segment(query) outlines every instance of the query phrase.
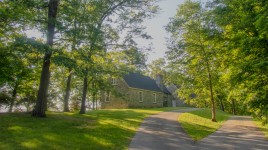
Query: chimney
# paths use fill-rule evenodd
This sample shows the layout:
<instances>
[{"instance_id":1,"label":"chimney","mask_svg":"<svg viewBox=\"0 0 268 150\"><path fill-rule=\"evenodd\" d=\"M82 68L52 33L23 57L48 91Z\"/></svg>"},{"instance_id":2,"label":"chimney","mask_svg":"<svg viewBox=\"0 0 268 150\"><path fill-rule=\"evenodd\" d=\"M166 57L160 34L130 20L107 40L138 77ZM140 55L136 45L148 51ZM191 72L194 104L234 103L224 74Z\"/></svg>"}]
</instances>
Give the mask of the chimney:
<instances>
[{"instance_id":1,"label":"chimney","mask_svg":"<svg viewBox=\"0 0 268 150\"><path fill-rule=\"evenodd\" d=\"M156 77L156 83L159 88L163 91L164 87L163 80L163 76L160 74L159 73Z\"/></svg>"}]
</instances>

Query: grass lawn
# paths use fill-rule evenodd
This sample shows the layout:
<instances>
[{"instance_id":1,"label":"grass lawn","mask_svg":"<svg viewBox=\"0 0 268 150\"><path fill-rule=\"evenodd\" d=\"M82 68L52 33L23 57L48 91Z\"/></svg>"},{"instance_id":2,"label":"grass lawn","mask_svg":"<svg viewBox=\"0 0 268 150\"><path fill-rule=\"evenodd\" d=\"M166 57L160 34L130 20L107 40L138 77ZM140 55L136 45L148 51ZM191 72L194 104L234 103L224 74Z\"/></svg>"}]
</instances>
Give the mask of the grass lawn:
<instances>
[{"instance_id":1,"label":"grass lawn","mask_svg":"<svg viewBox=\"0 0 268 150\"><path fill-rule=\"evenodd\" d=\"M257 125L261 130L261 132L262 130L264 134L266 139L268 139L268 124L264 125L263 125L261 121L255 121Z\"/></svg>"},{"instance_id":2,"label":"grass lawn","mask_svg":"<svg viewBox=\"0 0 268 150\"><path fill-rule=\"evenodd\" d=\"M30 114L22 113L0 114L0 150L11 150L36 149L41 150L54 149L61 150L70 149L74 150L83 149L101 150L110 149L115 149L119 150L123 149L127 149L132 137L135 135L135 132L144 118L150 115L169 110L179 109L181 108L160 108L156 109L125 109L92 111L82 115L75 113L63 113L47 112L47 118L35 118L30 116Z\"/></svg>"},{"instance_id":3,"label":"grass lawn","mask_svg":"<svg viewBox=\"0 0 268 150\"><path fill-rule=\"evenodd\" d=\"M226 113L218 110L216 113L216 118L217 122L212 122L211 119L211 109L201 109L203 110L198 110L182 114L183 115L180 115L178 119L181 124L183 128L190 137L195 140L200 140L205 137L216 131L217 129L221 127L224 122L229 118L229 114Z\"/></svg>"}]
</instances>

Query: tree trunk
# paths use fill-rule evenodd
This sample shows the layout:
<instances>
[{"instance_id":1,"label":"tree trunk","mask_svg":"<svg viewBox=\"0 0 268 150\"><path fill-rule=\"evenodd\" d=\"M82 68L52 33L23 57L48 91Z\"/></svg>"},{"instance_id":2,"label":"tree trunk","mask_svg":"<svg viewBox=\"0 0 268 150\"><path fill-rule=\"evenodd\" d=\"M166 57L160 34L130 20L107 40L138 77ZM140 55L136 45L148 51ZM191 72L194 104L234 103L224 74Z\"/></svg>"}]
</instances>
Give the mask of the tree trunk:
<instances>
[{"instance_id":1,"label":"tree trunk","mask_svg":"<svg viewBox=\"0 0 268 150\"><path fill-rule=\"evenodd\" d=\"M232 99L232 114L235 115L236 114L235 103L234 99Z\"/></svg>"},{"instance_id":2,"label":"tree trunk","mask_svg":"<svg viewBox=\"0 0 268 150\"><path fill-rule=\"evenodd\" d=\"M225 108L223 104L222 99L218 100L220 101L221 109L223 111L225 111Z\"/></svg>"},{"instance_id":3,"label":"tree trunk","mask_svg":"<svg viewBox=\"0 0 268 150\"><path fill-rule=\"evenodd\" d=\"M49 83L50 77L50 70L49 72L50 64L50 60L52 55L52 51L50 49L51 49L53 45L53 41L55 29L56 19L57 11L59 3L59 0L50 0L48 6L48 18L47 37L47 45L51 47L50 48L45 54L43 61L40 83L37 98L36 105L34 110L32 114L32 116L41 117L46 117L45 111L47 106L47 96Z\"/></svg>"},{"instance_id":4,"label":"tree trunk","mask_svg":"<svg viewBox=\"0 0 268 150\"><path fill-rule=\"evenodd\" d=\"M30 101L26 102L26 112L29 112L30 102L28 102Z\"/></svg>"},{"instance_id":5,"label":"tree trunk","mask_svg":"<svg viewBox=\"0 0 268 150\"><path fill-rule=\"evenodd\" d=\"M50 63L51 53L49 54L45 54L45 58L44 58L42 70L40 83L38 92L36 105L32 115L38 117L46 117L45 110L46 112L47 95L49 82L50 74L49 70L50 66Z\"/></svg>"},{"instance_id":6,"label":"tree trunk","mask_svg":"<svg viewBox=\"0 0 268 150\"><path fill-rule=\"evenodd\" d=\"M96 106L94 105L96 105L95 101L96 103L95 97L96 95L94 91L92 96L93 104L93 110L96 110Z\"/></svg>"},{"instance_id":7,"label":"tree trunk","mask_svg":"<svg viewBox=\"0 0 268 150\"><path fill-rule=\"evenodd\" d=\"M67 85L64 99L64 112L69 112L69 98L70 94L71 84L72 72L71 74L72 69L69 68L69 73L67 81Z\"/></svg>"},{"instance_id":8,"label":"tree trunk","mask_svg":"<svg viewBox=\"0 0 268 150\"><path fill-rule=\"evenodd\" d=\"M88 86L88 80L87 75L84 79L84 81L83 85L84 83L83 88L83 94L81 104L80 114L85 114L86 110L85 104L86 102L86 98Z\"/></svg>"},{"instance_id":9,"label":"tree trunk","mask_svg":"<svg viewBox=\"0 0 268 150\"><path fill-rule=\"evenodd\" d=\"M216 122L216 113L215 106L215 102L213 94L213 90L212 79L210 69L209 63L207 61L207 67L208 73L209 83L210 93L210 97L212 105L212 109L211 107L212 111L212 117L211 121Z\"/></svg>"},{"instance_id":10,"label":"tree trunk","mask_svg":"<svg viewBox=\"0 0 268 150\"><path fill-rule=\"evenodd\" d=\"M12 97L10 105L8 112L11 113L13 110L14 101L13 97Z\"/></svg>"},{"instance_id":11,"label":"tree trunk","mask_svg":"<svg viewBox=\"0 0 268 150\"><path fill-rule=\"evenodd\" d=\"M95 91L96 87L94 82L92 82L92 90L93 88L92 97L93 106L92 110L95 110L96 109L95 105L96 97L96 92Z\"/></svg>"},{"instance_id":12,"label":"tree trunk","mask_svg":"<svg viewBox=\"0 0 268 150\"><path fill-rule=\"evenodd\" d=\"M9 109L8 113L9 111L11 113L13 110L14 103L16 99L18 84L18 82L16 82L13 90L12 95L11 103Z\"/></svg>"}]
</instances>

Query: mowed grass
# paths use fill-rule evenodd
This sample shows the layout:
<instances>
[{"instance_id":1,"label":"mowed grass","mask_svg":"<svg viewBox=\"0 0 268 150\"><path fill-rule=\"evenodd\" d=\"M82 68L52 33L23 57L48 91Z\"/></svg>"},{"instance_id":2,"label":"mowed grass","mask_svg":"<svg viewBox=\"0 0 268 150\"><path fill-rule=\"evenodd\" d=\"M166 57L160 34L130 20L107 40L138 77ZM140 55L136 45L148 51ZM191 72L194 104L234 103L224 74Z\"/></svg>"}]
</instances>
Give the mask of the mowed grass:
<instances>
[{"instance_id":1,"label":"mowed grass","mask_svg":"<svg viewBox=\"0 0 268 150\"><path fill-rule=\"evenodd\" d=\"M92 150L97 150L114 149L118 150L127 149L132 137L134 136L136 131L143 119L149 115L155 114L164 111L174 110L180 108L160 108L156 109L131 109L109 110L101 110L88 112L87 114L81 115L74 113L63 113L47 112L47 118L33 118L30 114L22 113L0 114L0 150L19 150L28 149L49 150L47 149L64 150L68 149L77 150L81 149Z\"/></svg>"},{"instance_id":2,"label":"mowed grass","mask_svg":"<svg viewBox=\"0 0 268 150\"><path fill-rule=\"evenodd\" d=\"M257 120L255 122L260 129L264 134L266 139L268 139L268 124L263 125L261 121Z\"/></svg>"},{"instance_id":3,"label":"mowed grass","mask_svg":"<svg viewBox=\"0 0 268 150\"><path fill-rule=\"evenodd\" d=\"M225 121L229 118L229 114L226 113L218 110L216 113L216 118L217 122L212 122L211 119L211 109L201 109L203 110L198 110L182 114L183 115L180 115L178 119L180 124L181 124L186 133L194 140L200 140L214 132L219 128L220 128Z\"/></svg>"}]
</instances>

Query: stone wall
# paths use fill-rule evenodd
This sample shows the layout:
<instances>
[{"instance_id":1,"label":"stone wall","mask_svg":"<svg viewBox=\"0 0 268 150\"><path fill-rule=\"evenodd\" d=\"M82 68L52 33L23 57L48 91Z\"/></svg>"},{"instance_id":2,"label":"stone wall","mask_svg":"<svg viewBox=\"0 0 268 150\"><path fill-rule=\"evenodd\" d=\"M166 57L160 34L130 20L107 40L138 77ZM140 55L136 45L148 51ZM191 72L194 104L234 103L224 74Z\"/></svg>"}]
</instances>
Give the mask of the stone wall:
<instances>
[{"instance_id":1,"label":"stone wall","mask_svg":"<svg viewBox=\"0 0 268 150\"><path fill-rule=\"evenodd\" d=\"M119 79L117 83L117 85L114 85L114 89L111 93L110 99L109 101L105 101L105 92L101 92L101 104L103 109L122 108L146 108L159 107L163 107L164 94L160 92L151 91L147 90L139 89L128 87L128 86L123 79ZM139 92L143 92L143 99L141 102L139 96ZM168 105L170 105L171 101L172 100L168 100ZM154 94L156 94L156 100L154 95Z\"/></svg>"},{"instance_id":2,"label":"stone wall","mask_svg":"<svg viewBox=\"0 0 268 150\"><path fill-rule=\"evenodd\" d=\"M157 92L146 90L139 89L129 88L128 95L129 93L129 98L128 103L130 108L135 108L139 107L143 108L158 107L163 107L163 93ZM139 92L142 92L143 96L142 102L141 100L140 102L139 94ZM154 95L154 94L156 94L156 100Z\"/></svg>"},{"instance_id":3,"label":"stone wall","mask_svg":"<svg viewBox=\"0 0 268 150\"><path fill-rule=\"evenodd\" d=\"M105 93L103 90L101 93L101 108L104 109L121 108L128 108L128 102L127 104L128 98L128 87L124 80L118 79L117 85L113 85L114 87L114 89L110 91L110 99L109 101L105 101Z\"/></svg>"}]
</instances>

